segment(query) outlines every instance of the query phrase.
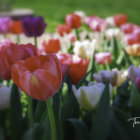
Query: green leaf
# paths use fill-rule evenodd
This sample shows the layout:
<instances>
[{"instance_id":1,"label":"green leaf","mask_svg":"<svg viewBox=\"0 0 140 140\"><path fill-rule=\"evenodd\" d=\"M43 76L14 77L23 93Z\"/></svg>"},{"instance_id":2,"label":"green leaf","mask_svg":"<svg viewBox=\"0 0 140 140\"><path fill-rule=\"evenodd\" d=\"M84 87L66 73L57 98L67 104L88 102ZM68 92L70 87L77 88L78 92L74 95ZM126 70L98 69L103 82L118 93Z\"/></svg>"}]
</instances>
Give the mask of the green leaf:
<instances>
[{"instance_id":1,"label":"green leaf","mask_svg":"<svg viewBox=\"0 0 140 140\"><path fill-rule=\"evenodd\" d=\"M53 98L53 108L55 120L56 127L57 133L57 140L63 140L63 131L62 127L61 114L61 95L59 91L58 94L57 92Z\"/></svg>"},{"instance_id":2,"label":"green leaf","mask_svg":"<svg viewBox=\"0 0 140 140\"><path fill-rule=\"evenodd\" d=\"M110 126L111 117L110 102L110 96L109 85L109 81L107 81L106 86L100 99L99 105L98 106L96 114L95 112L95 117L93 121L93 125L91 133L91 139L94 140L107 140L108 134L109 134Z\"/></svg>"},{"instance_id":3,"label":"green leaf","mask_svg":"<svg viewBox=\"0 0 140 140\"><path fill-rule=\"evenodd\" d=\"M136 87L135 84L133 84L131 93L130 98L132 105L133 108L139 108L140 110L140 96L139 92Z\"/></svg>"},{"instance_id":4,"label":"green leaf","mask_svg":"<svg viewBox=\"0 0 140 140\"><path fill-rule=\"evenodd\" d=\"M74 119L68 119L65 123L65 139L81 140L89 140L90 136L89 138L89 134L90 134L88 129L84 122L80 121L82 120Z\"/></svg>"},{"instance_id":5,"label":"green leaf","mask_svg":"<svg viewBox=\"0 0 140 140\"><path fill-rule=\"evenodd\" d=\"M0 128L0 140L4 140L5 138L4 137L4 133L2 128Z\"/></svg>"},{"instance_id":6,"label":"green leaf","mask_svg":"<svg viewBox=\"0 0 140 140\"><path fill-rule=\"evenodd\" d=\"M11 94L11 101L10 116L10 125L11 139L14 140L19 140L21 136L22 130L21 132L22 126L22 109L20 101L20 95L18 87L14 84L12 85Z\"/></svg>"}]
</instances>

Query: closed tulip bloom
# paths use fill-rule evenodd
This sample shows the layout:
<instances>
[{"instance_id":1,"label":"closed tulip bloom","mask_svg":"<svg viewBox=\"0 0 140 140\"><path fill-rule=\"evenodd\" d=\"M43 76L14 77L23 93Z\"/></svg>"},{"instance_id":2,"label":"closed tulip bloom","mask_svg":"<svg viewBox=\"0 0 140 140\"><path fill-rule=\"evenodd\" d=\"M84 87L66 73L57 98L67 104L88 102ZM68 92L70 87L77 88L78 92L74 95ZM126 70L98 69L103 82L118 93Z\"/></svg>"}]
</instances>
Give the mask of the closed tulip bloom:
<instances>
[{"instance_id":1,"label":"closed tulip bloom","mask_svg":"<svg viewBox=\"0 0 140 140\"><path fill-rule=\"evenodd\" d=\"M112 85L112 86L116 86L117 84L118 75L117 71L108 71L104 70L102 71L101 71L97 74L93 74L93 78L98 82L103 82L101 83L105 82L105 80L109 79L109 80Z\"/></svg>"},{"instance_id":2,"label":"closed tulip bloom","mask_svg":"<svg viewBox=\"0 0 140 140\"><path fill-rule=\"evenodd\" d=\"M45 30L45 29L47 25L42 17L38 16L40 17L28 16L30 17L25 17L21 19L22 26L24 34L28 37L37 37L42 35Z\"/></svg>"},{"instance_id":3,"label":"closed tulip bloom","mask_svg":"<svg viewBox=\"0 0 140 140\"><path fill-rule=\"evenodd\" d=\"M94 51L97 45L97 41L96 40L92 40L91 43L89 40L86 40L82 41L76 41L74 44L74 51L73 49L74 53L75 54L84 59L91 59L93 57Z\"/></svg>"},{"instance_id":4,"label":"closed tulip bloom","mask_svg":"<svg viewBox=\"0 0 140 140\"><path fill-rule=\"evenodd\" d=\"M95 54L95 59L98 64L103 64L103 65L108 63L109 65L111 63L112 59L112 54L109 52L100 52Z\"/></svg>"},{"instance_id":5,"label":"closed tulip bloom","mask_svg":"<svg viewBox=\"0 0 140 140\"><path fill-rule=\"evenodd\" d=\"M10 32L11 26L11 22L12 22L10 18L8 17L0 17L0 33L5 34Z\"/></svg>"},{"instance_id":6,"label":"closed tulip bloom","mask_svg":"<svg viewBox=\"0 0 140 140\"><path fill-rule=\"evenodd\" d=\"M0 110L8 109L10 106L10 101L11 93L10 95L11 89L11 87L3 86L5 85L0 84Z\"/></svg>"},{"instance_id":7,"label":"closed tulip bloom","mask_svg":"<svg viewBox=\"0 0 140 140\"><path fill-rule=\"evenodd\" d=\"M59 33L60 36L63 36L65 34L69 34L71 31L71 27L69 25L63 24L58 26L57 25L56 32Z\"/></svg>"},{"instance_id":8,"label":"closed tulip bloom","mask_svg":"<svg viewBox=\"0 0 140 140\"><path fill-rule=\"evenodd\" d=\"M133 56L140 56L140 44L134 44L130 46L127 46L125 49L125 51L126 51L128 55Z\"/></svg>"},{"instance_id":9,"label":"closed tulip bloom","mask_svg":"<svg viewBox=\"0 0 140 140\"><path fill-rule=\"evenodd\" d=\"M78 89L77 90L75 86L72 87L72 88L75 96L77 100L81 107L87 110L95 110L99 102L101 96L104 90L105 86L105 84L101 83L93 83L95 84L91 84L87 86L82 86ZM110 91L112 91L112 87L110 84Z\"/></svg>"},{"instance_id":10,"label":"closed tulip bloom","mask_svg":"<svg viewBox=\"0 0 140 140\"><path fill-rule=\"evenodd\" d=\"M2 78L4 80L10 80L11 76L11 69L13 64L20 60L23 60L30 57L37 55L37 51L34 45L30 44L22 45L14 44L10 43L12 44L8 46L4 46L0 47L0 65L1 63L0 68L0 78Z\"/></svg>"},{"instance_id":11,"label":"closed tulip bloom","mask_svg":"<svg viewBox=\"0 0 140 140\"><path fill-rule=\"evenodd\" d=\"M86 26L90 26L91 22L96 18L98 17L94 15L90 16L87 16L85 19L85 23L88 25Z\"/></svg>"},{"instance_id":12,"label":"closed tulip bloom","mask_svg":"<svg viewBox=\"0 0 140 140\"><path fill-rule=\"evenodd\" d=\"M62 77L63 80L65 76L68 69L68 65L66 64L61 64L60 62L61 65Z\"/></svg>"},{"instance_id":13,"label":"closed tulip bloom","mask_svg":"<svg viewBox=\"0 0 140 140\"><path fill-rule=\"evenodd\" d=\"M16 21L12 21L11 28L11 33L15 34L19 34L23 33L21 22L20 20Z\"/></svg>"},{"instance_id":14,"label":"closed tulip bloom","mask_svg":"<svg viewBox=\"0 0 140 140\"><path fill-rule=\"evenodd\" d=\"M138 67L134 67L136 66L131 65L128 70L128 78L133 82L135 82L136 78L136 77L140 77L140 68Z\"/></svg>"},{"instance_id":15,"label":"closed tulip bloom","mask_svg":"<svg viewBox=\"0 0 140 140\"><path fill-rule=\"evenodd\" d=\"M140 40L138 35L133 33L131 34L129 34L125 35L124 40L125 41L127 45L132 45L138 43L140 43Z\"/></svg>"},{"instance_id":16,"label":"closed tulip bloom","mask_svg":"<svg viewBox=\"0 0 140 140\"><path fill-rule=\"evenodd\" d=\"M107 27L107 22L105 20L98 17L97 17L93 19L89 26L93 31L99 32L104 31Z\"/></svg>"},{"instance_id":17,"label":"closed tulip bloom","mask_svg":"<svg viewBox=\"0 0 140 140\"><path fill-rule=\"evenodd\" d=\"M44 40L42 44L43 48L43 50L47 53L57 53L60 49L60 43L59 39L49 39L46 41Z\"/></svg>"},{"instance_id":18,"label":"closed tulip bloom","mask_svg":"<svg viewBox=\"0 0 140 140\"><path fill-rule=\"evenodd\" d=\"M114 19L115 25L120 26L126 23L127 21L127 15L123 14L118 14L114 16Z\"/></svg>"},{"instance_id":19,"label":"closed tulip bloom","mask_svg":"<svg viewBox=\"0 0 140 140\"><path fill-rule=\"evenodd\" d=\"M25 60L17 62L17 63L13 65L12 70L12 78L15 84L22 90L26 93L33 98L41 101L45 101L46 100L55 94L60 87L61 85L62 80L62 76L60 64L55 54L51 54L51 53L44 56L42 55L29 58Z\"/></svg>"},{"instance_id":20,"label":"closed tulip bloom","mask_svg":"<svg viewBox=\"0 0 140 140\"><path fill-rule=\"evenodd\" d=\"M140 91L140 76L138 77L136 77L135 83L138 90Z\"/></svg>"},{"instance_id":21,"label":"closed tulip bloom","mask_svg":"<svg viewBox=\"0 0 140 140\"><path fill-rule=\"evenodd\" d=\"M88 67L89 61L90 60L86 60L74 55L66 54L59 54L57 55L59 60L62 64L67 64L69 67L69 74L73 84L77 84L83 77L86 73Z\"/></svg>"},{"instance_id":22,"label":"closed tulip bloom","mask_svg":"<svg viewBox=\"0 0 140 140\"><path fill-rule=\"evenodd\" d=\"M77 15L73 13L71 14L66 15L65 20L66 24L70 26L72 28L79 28L82 24L80 16Z\"/></svg>"},{"instance_id":23,"label":"closed tulip bloom","mask_svg":"<svg viewBox=\"0 0 140 140\"><path fill-rule=\"evenodd\" d=\"M133 32L134 30L136 25L130 23L126 23L126 24L121 25L121 30L126 34L134 33Z\"/></svg>"}]
</instances>

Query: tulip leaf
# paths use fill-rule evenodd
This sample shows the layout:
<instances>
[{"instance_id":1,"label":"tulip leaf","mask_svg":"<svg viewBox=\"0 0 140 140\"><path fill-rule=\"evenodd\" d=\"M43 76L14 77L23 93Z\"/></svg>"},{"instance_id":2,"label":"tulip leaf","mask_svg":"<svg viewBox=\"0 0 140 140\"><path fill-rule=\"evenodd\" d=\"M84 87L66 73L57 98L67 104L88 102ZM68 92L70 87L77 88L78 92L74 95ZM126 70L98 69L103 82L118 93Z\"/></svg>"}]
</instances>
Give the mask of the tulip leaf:
<instances>
[{"instance_id":1,"label":"tulip leaf","mask_svg":"<svg viewBox=\"0 0 140 140\"><path fill-rule=\"evenodd\" d=\"M107 81L105 88L102 95L100 99L100 101L98 105L97 112L96 110L95 116L93 120L93 125L91 135L91 139L100 140L107 140L108 134L109 134L110 124L111 116L110 101L109 85L109 81Z\"/></svg>"},{"instance_id":2,"label":"tulip leaf","mask_svg":"<svg viewBox=\"0 0 140 140\"><path fill-rule=\"evenodd\" d=\"M63 140L63 131L62 127L61 114L61 95L59 91L58 94L57 92L53 98L53 107L55 119L56 128L57 132L57 140Z\"/></svg>"},{"instance_id":3,"label":"tulip leaf","mask_svg":"<svg viewBox=\"0 0 140 140\"><path fill-rule=\"evenodd\" d=\"M0 140L4 140L5 138L4 137L4 133L2 128L0 128Z\"/></svg>"},{"instance_id":4,"label":"tulip leaf","mask_svg":"<svg viewBox=\"0 0 140 140\"><path fill-rule=\"evenodd\" d=\"M133 65L133 64L130 58L124 49L123 49L125 56L126 61L129 65Z\"/></svg>"},{"instance_id":5,"label":"tulip leaf","mask_svg":"<svg viewBox=\"0 0 140 140\"><path fill-rule=\"evenodd\" d=\"M80 121L82 120L74 119L68 119L65 123L65 139L69 140L73 139L74 140L89 140L90 136L89 138L90 134L89 136L89 131L87 127L84 122Z\"/></svg>"},{"instance_id":6,"label":"tulip leaf","mask_svg":"<svg viewBox=\"0 0 140 140\"><path fill-rule=\"evenodd\" d=\"M131 93L130 98L132 105L134 108L139 108L140 110L140 95L135 85L136 84L133 84Z\"/></svg>"},{"instance_id":7,"label":"tulip leaf","mask_svg":"<svg viewBox=\"0 0 140 140\"><path fill-rule=\"evenodd\" d=\"M12 140L16 140L20 139L21 135L22 123L22 109L20 101L20 95L18 87L14 84L12 85L11 94L11 101L10 116L10 124L11 134L11 138Z\"/></svg>"}]
</instances>

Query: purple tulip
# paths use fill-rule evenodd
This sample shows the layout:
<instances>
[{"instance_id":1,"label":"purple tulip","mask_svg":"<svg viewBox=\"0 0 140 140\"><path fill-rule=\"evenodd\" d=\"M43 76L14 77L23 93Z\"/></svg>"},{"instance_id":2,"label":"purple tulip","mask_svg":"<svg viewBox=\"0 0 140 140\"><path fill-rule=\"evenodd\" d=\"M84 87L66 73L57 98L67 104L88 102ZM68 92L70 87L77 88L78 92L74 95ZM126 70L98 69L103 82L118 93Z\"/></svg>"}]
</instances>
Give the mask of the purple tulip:
<instances>
[{"instance_id":1,"label":"purple tulip","mask_svg":"<svg viewBox=\"0 0 140 140\"><path fill-rule=\"evenodd\" d=\"M136 77L135 83L138 90L140 91L140 77Z\"/></svg>"},{"instance_id":2,"label":"purple tulip","mask_svg":"<svg viewBox=\"0 0 140 140\"><path fill-rule=\"evenodd\" d=\"M10 32L11 26L12 21L11 20L9 17L0 17L0 33L5 34L9 32Z\"/></svg>"},{"instance_id":3,"label":"purple tulip","mask_svg":"<svg viewBox=\"0 0 140 140\"><path fill-rule=\"evenodd\" d=\"M37 37L42 35L47 25L42 17L38 16L40 17L29 16L29 17L22 18L21 21L24 34L28 37Z\"/></svg>"}]
</instances>

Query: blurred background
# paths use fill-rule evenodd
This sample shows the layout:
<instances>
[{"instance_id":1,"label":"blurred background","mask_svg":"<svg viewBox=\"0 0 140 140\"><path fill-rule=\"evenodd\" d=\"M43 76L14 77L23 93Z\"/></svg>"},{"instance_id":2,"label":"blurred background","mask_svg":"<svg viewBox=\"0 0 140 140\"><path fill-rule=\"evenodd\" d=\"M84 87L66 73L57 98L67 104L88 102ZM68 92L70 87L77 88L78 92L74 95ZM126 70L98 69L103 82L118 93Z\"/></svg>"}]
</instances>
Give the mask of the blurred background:
<instances>
[{"instance_id":1,"label":"blurred background","mask_svg":"<svg viewBox=\"0 0 140 140\"><path fill-rule=\"evenodd\" d=\"M128 21L131 22L135 23L139 25L140 23L139 12L140 10L139 5L140 7L140 2L139 0L0 0L0 6L3 1L7 2L8 1L9 1L12 6L12 8L27 8L31 9L36 13L34 14L43 16L48 24L48 29L47 27L48 32L52 32L54 31L56 26L61 23L64 23L65 14L70 13L76 10L84 11L87 15L97 15L103 17L111 16L118 13L124 13L128 15Z\"/></svg>"}]
</instances>

